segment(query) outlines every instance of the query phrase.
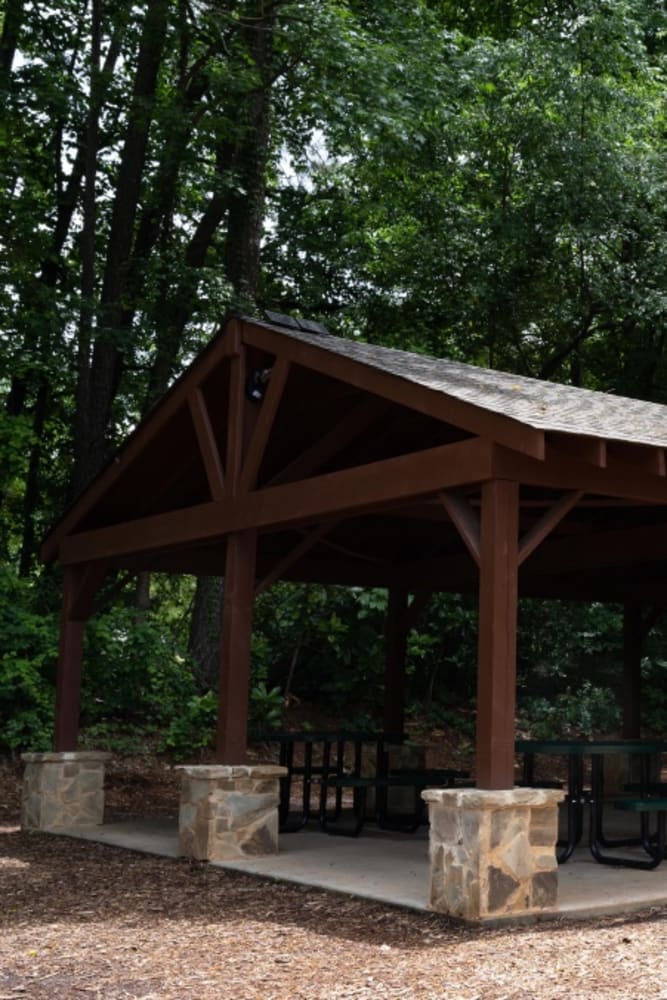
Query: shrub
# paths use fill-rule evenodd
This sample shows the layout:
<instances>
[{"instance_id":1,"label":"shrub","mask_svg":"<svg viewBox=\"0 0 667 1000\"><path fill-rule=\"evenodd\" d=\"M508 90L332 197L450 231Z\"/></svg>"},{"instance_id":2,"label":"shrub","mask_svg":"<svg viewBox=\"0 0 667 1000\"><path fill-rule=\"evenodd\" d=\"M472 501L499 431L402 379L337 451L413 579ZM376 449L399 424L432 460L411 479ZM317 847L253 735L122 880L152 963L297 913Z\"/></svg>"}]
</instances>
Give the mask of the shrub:
<instances>
[{"instance_id":1,"label":"shrub","mask_svg":"<svg viewBox=\"0 0 667 1000\"><path fill-rule=\"evenodd\" d=\"M534 738L543 739L580 735L590 737L596 732L610 732L618 728L621 712L613 693L608 687L597 687L589 681L585 681L577 690L568 689L552 699L540 697L525 698L521 705L519 713L519 726L531 733Z\"/></svg>"},{"instance_id":2,"label":"shrub","mask_svg":"<svg viewBox=\"0 0 667 1000\"><path fill-rule=\"evenodd\" d=\"M0 567L0 716L0 750L19 751L43 751L51 748L54 714L55 688L54 684L58 644L57 620L55 615L38 613L34 609L34 593L29 581L17 579L6 567Z\"/></svg>"}]
</instances>

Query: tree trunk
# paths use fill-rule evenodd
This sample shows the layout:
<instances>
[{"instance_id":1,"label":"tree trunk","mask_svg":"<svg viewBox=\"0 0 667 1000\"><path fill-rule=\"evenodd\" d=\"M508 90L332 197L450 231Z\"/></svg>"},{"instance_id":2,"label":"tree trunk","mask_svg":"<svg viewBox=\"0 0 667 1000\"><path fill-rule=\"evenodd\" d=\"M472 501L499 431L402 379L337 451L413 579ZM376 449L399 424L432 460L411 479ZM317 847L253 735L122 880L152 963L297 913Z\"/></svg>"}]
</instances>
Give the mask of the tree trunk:
<instances>
[{"instance_id":1,"label":"tree trunk","mask_svg":"<svg viewBox=\"0 0 667 1000\"><path fill-rule=\"evenodd\" d=\"M227 231L224 256L226 273L232 285L237 304L246 309L253 308L258 289L262 226L266 196L266 175L270 142L270 68L273 55L273 31L276 13L272 12L246 29L247 46L262 82L248 97L240 111L240 120L245 125L233 155L235 178L234 190L230 195ZM223 588L220 580L198 577L194 608L209 605L216 595L218 602L211 620L214 628L209 628L207 619L193 614L190 637L190 649L200 674L207 673L207 665L215 660L217 670L219 659ZM210 203L209 218L204 217L190 247L194 258L203 262L204 256L203 248L207 245L205 226L212 227L218 206Z\"/></svg>"},{"instance_id":2,"label":"tree trunk","mask_svg":"<svg viewBox=\"0 0 667 1000\"><path fill-rule=\"evenodd\" d=\"M0 36L0 92L8 90L13 62L19 38L20 31L23 19L23 0L6 0L2 32Z\"/></svg>"},{"instance_id":3,"label":"tree trunk","mask_svg":"<svg viewBox=\"0 0 667 1000\"><path fill-rule=\"evenodd\" d=\"M220 653L220 620L223 591L223 581L221 577L199 576L197 580L190 630L188 649L194 664L193 672L198 691L203 694L215 689L218 681Z\"/></svg>"},{"instance_id":4,"label":"tree trunk","mask_svg":"<svg viewBox=\"0 0 667 1000\"><path fill-rule=\"evenodd\" d=\"M147 147L158 76L165 41L169 0L153 0L149 3L143 27L129 119L118 171L102 287L100 329L93 348L88 390L83 412L78 414L78 422L82 432L75 458L73 484L75 492L81 490L103 465L105 457L105 441L112 405L118 390L123 364L122 326L124 293L126 288L135 221L144 173Z\"/></svg>"}]
</instances>

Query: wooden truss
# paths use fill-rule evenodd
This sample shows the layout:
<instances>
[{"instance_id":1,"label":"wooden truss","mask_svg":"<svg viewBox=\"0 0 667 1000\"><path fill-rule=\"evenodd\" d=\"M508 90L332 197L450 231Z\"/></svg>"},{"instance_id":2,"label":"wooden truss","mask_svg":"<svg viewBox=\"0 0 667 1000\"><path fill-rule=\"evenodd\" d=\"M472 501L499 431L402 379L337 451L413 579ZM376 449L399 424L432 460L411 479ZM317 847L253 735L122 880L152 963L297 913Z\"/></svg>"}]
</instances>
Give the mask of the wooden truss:
<instances>
[{"instance_id":1,"label":"wooden truss","mask_svg":"<svg viewBox=\"0 0 667 1000\"><path fill-rule=\"evenodd\" d=\"M479 618L477 774L480 786L499 789L513 784L517 595L620 601L626 605L627 730L638 728L637 638L646 622L640 604L660 607L665 589L667 478L663 447L543 430L327 348L327 339L300 338L256 320L232 319L48 535L41 550L44 561L58 560L65 569L55 743L59 749L73 749L77 737L83 625L94 607L94 595L109 569L225 574L218 742L218 759L238 763L245 754L252 600L281 578L388 587L389 599L385 723L391 730L402 726L405 644L409 627L433 590L478 591Z\"/></svg>"}]
</instances>

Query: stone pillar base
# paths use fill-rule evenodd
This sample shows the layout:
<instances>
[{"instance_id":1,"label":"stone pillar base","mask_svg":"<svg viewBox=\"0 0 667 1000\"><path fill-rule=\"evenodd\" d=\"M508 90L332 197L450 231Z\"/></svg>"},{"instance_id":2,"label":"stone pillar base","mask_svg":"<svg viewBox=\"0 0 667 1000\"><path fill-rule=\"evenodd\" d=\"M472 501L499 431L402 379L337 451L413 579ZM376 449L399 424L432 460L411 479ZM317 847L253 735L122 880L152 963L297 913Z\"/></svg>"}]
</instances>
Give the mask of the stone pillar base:
<instances>
[{"instance_id":1,"label":"stone pillar base","mask_svg":"<svg viewBox=\"0 0 667 1000\"><path fill-rule=\"evenodd\" d=\"M431 881L430 904L432 909L466 921L479 922L510 916L534 914L555 907L558 882L555 848L557 837L558 805L565 793L559 790L517 788L498 791L478 789L426 790L421 795L429 805Z\"/></svg>"},{"instance_id":2,"label":"stone pillar base","mask_svg":"<svg viewBox=\"0 0 667 1000\"><path fill-rule=\"evenodd\" d=\"M278 823L279 779L287 774L287 768L273 765L212 765L212 766L183 766L179 820L179 853L183 856L212 861L233 860L269 855L278 853Z\"/></svg>"},{"instance_id":3,"label":"stone pillar base","mask_svg":"<svg viewBox=\"0 0 667 1000\"><path fill-rule=\"evenodd\" d=\"M26 753L21 756L25 766L22 793L21 827L25 830L41 830L46 831L68 828L96 826L102 824L104 809L104 765L112 754L99 752L56 752L50 753Z\"/></svg>"}]
</instances>

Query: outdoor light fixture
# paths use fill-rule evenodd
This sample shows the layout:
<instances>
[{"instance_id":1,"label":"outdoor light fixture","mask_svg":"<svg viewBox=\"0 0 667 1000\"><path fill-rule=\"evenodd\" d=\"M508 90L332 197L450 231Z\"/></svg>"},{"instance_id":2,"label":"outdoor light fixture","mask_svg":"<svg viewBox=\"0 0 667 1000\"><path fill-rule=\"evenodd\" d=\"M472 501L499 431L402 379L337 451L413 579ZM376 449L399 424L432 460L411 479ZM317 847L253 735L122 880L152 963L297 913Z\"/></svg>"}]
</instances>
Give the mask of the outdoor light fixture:
<instances>
[{"instance_id":1,"label":"outdoor light fixture","mask_svg":"<svg viewBox=\"0 0 667 1000\"><path fill-rule=\"evenodd\" d=\"M272 368L264 369L253 369L248 375L246 382L246 397L253 402L260 402L264 396L266 384L271 376Z\"/></svg>"}]
</instances>

